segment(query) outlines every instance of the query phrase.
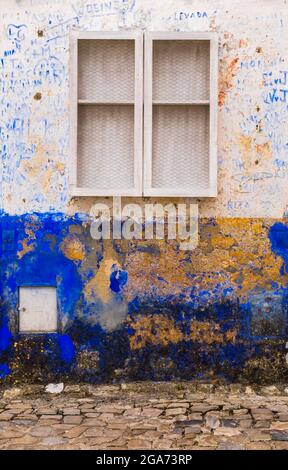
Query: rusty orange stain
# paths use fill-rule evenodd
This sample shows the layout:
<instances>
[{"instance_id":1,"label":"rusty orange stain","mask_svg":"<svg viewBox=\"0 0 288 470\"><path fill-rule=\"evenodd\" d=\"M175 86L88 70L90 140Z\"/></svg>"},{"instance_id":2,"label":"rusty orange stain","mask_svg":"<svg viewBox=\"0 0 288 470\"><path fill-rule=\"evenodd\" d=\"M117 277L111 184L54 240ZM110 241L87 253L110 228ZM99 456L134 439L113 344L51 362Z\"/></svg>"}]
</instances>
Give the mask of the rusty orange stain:
<instances>
[{"instance_id":1,"label":"rusty orange stain","mask_svg":"<svg viewBox=\"0 0 288 470\"><path fill-rule=\"evenodd\" d=\"M36 239L35 230L39 229L40 225L40 224L37 218L33 216L32 215L26 224L25 230L25 234L27 235L23 240L19 240L19 243L21 243L22 249L17 252L17 255L18 259L22 259L22 257L28 253L33 252L35 248L35 244L34 242Z\"/></svg>"},{"instance_id":2,"label":"rusty orange stain","mask_svg":"<svg viewBox=\"0 0 288 470\"><path fill-rule=\"evenodd\" d=\"M240 58L236 57L229 61L228 58L224 58L221 62L220 70L219 85L218 104L221 108L224 104L228 93L233 87L233 83L239 64L239 59Z\"/></svg>"}]
</instances>

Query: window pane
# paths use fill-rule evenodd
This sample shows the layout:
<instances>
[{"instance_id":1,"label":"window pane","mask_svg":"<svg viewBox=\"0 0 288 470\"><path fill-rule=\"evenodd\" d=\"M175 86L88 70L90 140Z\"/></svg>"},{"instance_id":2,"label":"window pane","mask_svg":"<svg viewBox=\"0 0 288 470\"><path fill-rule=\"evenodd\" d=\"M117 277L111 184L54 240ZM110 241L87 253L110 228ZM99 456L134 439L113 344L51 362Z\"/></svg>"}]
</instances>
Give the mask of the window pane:
<instances>
[{"instance_id":1,"label":"window pane","mask_svg":"<svg viewBox=\"0 0 288 470\"><path fill-rule=\"evenodd\" d=\"M173 102L188 102L194 100L209 100L209 78L210 46L209 41L161 40L157 40L153 42L153 100Z\"/></svg>"},{"instance_id":2,"label":"window pane","mask_svg":"<svg viewBox=\"0 0 288 470\"><path fill-rule=\"evenodd\" d=\"M170 188L172 194L174 190L189 190L193 192L197 189L207 189L209 186L209 107L205 106L193 106L183 105L171 106L167 105L159 106L154 105L153 110L153 129L152 152L152 188Z\"/></svg>"},{"instance_id":3,"label":"window pane","mask_svg":"<svg viewBox=\"0 0 288 470\"><path fill-rule=\"evenodd\" d=\"M78 84L78 98L85 100L106 101L111 102L134 101L134 69L135 65L134 48L134 41L130 40L86 40L80 39L78 47L78 65L79 69Z\"/></svg>"},{"instance_id":4,"label":"window pane","mask_svg":"<svg viewBox=\"0 0 288 470\"><path fill-rule=\"evenodd\" d=\"M128 189L133 188L134 184L134 105L84 105L80 105L78 111L78 183L79 187L103 189Z\"/></svg>"}]
</instances>

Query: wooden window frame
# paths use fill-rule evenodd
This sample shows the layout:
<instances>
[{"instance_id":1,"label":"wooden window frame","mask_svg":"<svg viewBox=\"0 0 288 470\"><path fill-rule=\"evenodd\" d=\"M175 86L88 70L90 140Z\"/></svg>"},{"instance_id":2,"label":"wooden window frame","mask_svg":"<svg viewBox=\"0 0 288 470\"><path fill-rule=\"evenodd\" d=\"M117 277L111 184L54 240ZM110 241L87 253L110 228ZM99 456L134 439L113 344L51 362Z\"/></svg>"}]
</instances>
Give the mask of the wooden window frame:
<instances>
[{"instance_id":1,"label":"wooden window frame","mask_svg":"<svg viewBox=\"0 0 288 470\"><path fill-rule=\"evenodd\" d=\"M166 197L193 197L198 198L217 197L217 107L218 71L218 39L216 33L204 32L146 32L145 37L144 66L144 167L144 183L143 196ZM207 104L210 110L209 125L209 169L209 186L207 190L199 190L191 188L191 191L169 188L152 188L152 159L153 161L152 148L153 116L153 42L156 40L181 40L210 41L210 90L209 104L206 102L195 102L195 104Z\"/></svg>"},{"instance_id":2,"label":"wooden window frame","mask_svg":"<svg viewBox=\"0 0 288 470\"><path fill-rule=\"evenodd\" d=\"M71 163L69 169L69 184L71 197L82 196L142 196L143 164L143 87L143 32L99 32L73 31L70 35L70 155ZM135 48L135 69L134 78L135 82L134 93L134 187L126 190L116 190L112 188L105 190L94 188L90 188L78 187L77 182L78 134L78 106L79 102L78 95L78 41L82 39L91 40L134 40ZM108 103L97 103L100 104L110 104Z\"/></svg>"}]
</instances>

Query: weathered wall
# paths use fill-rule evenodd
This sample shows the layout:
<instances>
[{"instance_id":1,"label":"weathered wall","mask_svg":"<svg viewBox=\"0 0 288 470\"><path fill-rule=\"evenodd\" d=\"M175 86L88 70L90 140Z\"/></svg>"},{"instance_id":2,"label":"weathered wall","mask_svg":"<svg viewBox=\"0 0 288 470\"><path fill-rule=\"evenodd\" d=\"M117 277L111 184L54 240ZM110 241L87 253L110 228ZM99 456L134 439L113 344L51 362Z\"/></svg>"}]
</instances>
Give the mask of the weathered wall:
<instances>
[{"instance_id":1,"label":"weathered wall","mask_svg":"<svg viewBox=\"0 0 288 470\"><path fill-rule=\"evenodd\" d=\"M288 379L288 367L286 362L288 229L286 222L288 170L288 5L285 0L190 0L122 0L114 1L2 0L1 5L0 77L1 201L1 276L0 377L6 380L46 380L61 377L90 380L102 380L114 378L195 379L216 378L267 381ZM93 30L144 29L150 30L217 31L219 38L219 196L213 201L200 201L200 244L194 252L181 252L176 241L134 241L96 242L90 237L88 213L96 198L70 199L68 188L69 137L69 81L68 77L69 33L70 28ZM58 334L39 336L18 336L17 331L18 284L57 284L60 326Z\"/></svg>"}]
</instances>

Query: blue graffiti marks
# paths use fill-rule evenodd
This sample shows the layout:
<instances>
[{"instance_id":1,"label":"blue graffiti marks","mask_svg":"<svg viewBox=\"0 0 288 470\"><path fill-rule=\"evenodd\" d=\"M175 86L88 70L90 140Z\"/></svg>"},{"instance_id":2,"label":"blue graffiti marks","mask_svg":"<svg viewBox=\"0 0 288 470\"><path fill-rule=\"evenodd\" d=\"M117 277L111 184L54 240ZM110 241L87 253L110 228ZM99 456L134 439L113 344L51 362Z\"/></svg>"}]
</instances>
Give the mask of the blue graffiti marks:
<instances>
[{"instance_id":1,"label":"blue graffiti marks","mask_svg":"<svg viewBox=\"0 0 288 470\"><path fill-rule=\"evenodd\" d=\"M269 88L268 92L263 99L266 104L272 104L280 102L281 103L288 103L288 70L283 70L278 73L280 74L274 75L272 71L263 73L264 87Z\"/></svg>"},{"instance_id":2,"label":"blue graffiti marks","mask_svg":"<svg viewBox=\"0 0 288 470\"><path fill-rule=\"evenodd\" d=\"M65 74L65 69L64 64L57 58L51 55L51 57L40 60L36 65L34 69L34 73L35 77L42 80L46 80L50 83L61 83L63 78Z\"/></svg>"},{"instance_id":3,"label":"blue graffiti marks","mask_svg":"<svg viewBox=\"0 0 288 470\"><path fill-rule=\"evenodd\" d=\"M71 364L73 361L75 357L75 349L72 341L70 337L66 334L57 334L57 339L60 351L59 355L61 360L67 364Z\"/></svg>"},{"instance_id":4,"label":"blue graffiti marks","mask_svg":"<svg viewBox=\"0 0 288 470\"><path fill-rule=\"evenodd\" d=\"M4 363L0 364L0 379L2 379L9 375L11 372L9 367L7 363Z\"/></svg>"},{"instance_id":5,"label":"blue graffiti marks","mask_svg":"<svg viewBox=\"0 0 288 470\"><path fill-rule=\"evenodd\" d=\"M18 25L14 24L9 24L6 31L7 37L9 40L14 41L17 43L18 43L22 42L25 38L25 30L27 29L27 25L23 24Z\"/></svg>"},{"instance_id":6,"label":"blue graffiti marks","mask_svg":"<svg viewBox=\"0 0 288 470\"><path fill-rule=\"evenodd\" d=\"M114 292L118 294L121 290L126 284L128 280L128 273L125 271L120 269L115 265L113 265L111 269L110 280L110 289Z\"/></svg>"},{"instance_id":7,"label":"blue graffiti marks","mask_svg":"<svg viewBox=\"0 0 288 470\"><path fill-rule=\"evenodd\" d=\"M87 15L92 16L105 16L116 15L120 13L125 14L133 11L135 7L136 0L112 0L114 1L92 2L88 3L79 7L78 5L73 5L73 8L78 17L82 17Z\"/></svg>"},{"instance_id":8,"label":"blue graffiti marks","mask_svg":"<svg viewBox=\"0 0 288 470\"><path fill-rule=\"evenodd\" d=\"M178 21L184 21L193 20L199 18L208 18L208 13L205 11L181 11L179 12L175 12L174 16L171 19Z\"/></svg>"},{"instance_id":9,"label":"blue graffiti marks","mask_svg":"<svg viewBox=\"0 0 288 470\"><path fill-rule=\"evenodd\" d=\"M68 20L60 23L47 29L45 33L46 41L48 43L52 41L67 35L72 28L77 28L79 25L79 20L78 16Z\"/></svg>"}]
</instances>

